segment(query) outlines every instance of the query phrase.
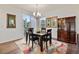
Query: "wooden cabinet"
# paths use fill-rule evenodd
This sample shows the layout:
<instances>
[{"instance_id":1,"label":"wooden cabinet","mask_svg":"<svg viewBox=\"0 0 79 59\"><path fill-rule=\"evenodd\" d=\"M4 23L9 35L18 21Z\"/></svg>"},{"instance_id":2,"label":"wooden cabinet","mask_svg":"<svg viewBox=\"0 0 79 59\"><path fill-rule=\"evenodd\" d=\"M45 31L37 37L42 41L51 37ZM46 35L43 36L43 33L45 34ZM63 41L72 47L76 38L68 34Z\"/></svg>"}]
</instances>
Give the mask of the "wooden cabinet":
<instances>
[{"instance_id":1,"label":"wooden cabinet","mask_svg":"<svg viewBox=\"0 0 79 59\"><path fill-rule=\"evenodd\" d=\"M75 19L77 17L73 16L72 17L68 17L60 18L58 20L58 40L70 43L76 43L76 32Z\"/></svg>"}]
</instances>

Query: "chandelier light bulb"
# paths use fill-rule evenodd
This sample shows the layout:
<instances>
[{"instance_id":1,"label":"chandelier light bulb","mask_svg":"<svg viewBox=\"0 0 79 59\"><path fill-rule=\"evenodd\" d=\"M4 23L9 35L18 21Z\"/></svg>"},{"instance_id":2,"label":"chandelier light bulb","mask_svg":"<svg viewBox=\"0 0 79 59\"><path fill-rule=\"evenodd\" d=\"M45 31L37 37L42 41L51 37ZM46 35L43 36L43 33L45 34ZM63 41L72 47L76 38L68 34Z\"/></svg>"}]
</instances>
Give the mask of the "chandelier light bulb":
<instances>
[{"instance_id":1,"label":"chandelier light bulb","mask_svg":"<svg viewBox=\"0 0 79 59\"><path fill-rule=\"evenodd\" d=\"M36 17L40 17L41 16L41 12L40 14L38 7L37 9L38 5L36 5L36 10L37 11L33 12L33 16Z\"/></svg>"},{"instance_id":2,"label":"chandelier light bulb","mask_svg":"<svg viewBox=\"0 0 79 59\"><path fill-rule=\"evenodd\" d=\"M42 15L38 12L33 12L33 16L37 16L38 17Z\"/></svg>"},{"instance_id":3,"label":"chandelier light bulb","mask_svg":"<svg viewBox=\"0 0 79 59\"><path fill-rule=\"evenodd\" d=\"M34 17L35 16L35 12L33 12Z\"/></svg>"},{"instance_id":4,"label":"chandelier light bulb","mask_svg":"<svg viewBox=\"0 0 79 59\"><path fill-rule=\"evenodd\" d=\"M42 15L38 12L37 11L37 16L41 16Z\"/></svg>"}]
</instances>

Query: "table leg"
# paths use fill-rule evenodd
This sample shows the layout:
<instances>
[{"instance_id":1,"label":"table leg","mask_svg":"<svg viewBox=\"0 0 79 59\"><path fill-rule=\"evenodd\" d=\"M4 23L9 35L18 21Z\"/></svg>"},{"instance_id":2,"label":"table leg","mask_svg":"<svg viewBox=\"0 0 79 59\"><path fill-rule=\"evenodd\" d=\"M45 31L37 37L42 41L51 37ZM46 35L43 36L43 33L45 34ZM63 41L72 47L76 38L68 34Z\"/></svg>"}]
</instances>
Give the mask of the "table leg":
<instances>
[{"instance_id":1,"label":"table leg","mask_svg":"<svg viewBox=\"0 0 79 59\"><path fill-rule=\"evenodd\" d=\"M26 31L26 43L27 45L28 37L28 33Z\"/></svg>"},{"instance_id":2,"label":"table leg","mask_svg":"<svg viewBox=\"0 0 79 59\"><path fill-rule=\"evenodd\" d=\"M43 51L43 45L42 36L40 36L40 49L42 53Z\"/></svg>"}]
</instances>

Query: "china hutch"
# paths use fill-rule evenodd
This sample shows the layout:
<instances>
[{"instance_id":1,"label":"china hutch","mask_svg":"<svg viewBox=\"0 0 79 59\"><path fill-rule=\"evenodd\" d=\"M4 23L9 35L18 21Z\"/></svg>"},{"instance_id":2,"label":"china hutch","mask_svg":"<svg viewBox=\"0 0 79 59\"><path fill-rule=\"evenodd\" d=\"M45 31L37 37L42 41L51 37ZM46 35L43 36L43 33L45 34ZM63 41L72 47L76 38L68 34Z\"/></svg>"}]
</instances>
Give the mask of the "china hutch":
<instances>
[{"instance_id":1,"label":"china hutch","mask_svg":"<svg viewBox=\"0 0 79 59\"><path fill-rule=\"evenodd\" d=\"M75 22L76 16L72 16L68 17L58 18L58 30L57 34L58 32L58 36L57 40L62 41L69 43L76 43L76 29Z\"/></svg>"}]
</instances>

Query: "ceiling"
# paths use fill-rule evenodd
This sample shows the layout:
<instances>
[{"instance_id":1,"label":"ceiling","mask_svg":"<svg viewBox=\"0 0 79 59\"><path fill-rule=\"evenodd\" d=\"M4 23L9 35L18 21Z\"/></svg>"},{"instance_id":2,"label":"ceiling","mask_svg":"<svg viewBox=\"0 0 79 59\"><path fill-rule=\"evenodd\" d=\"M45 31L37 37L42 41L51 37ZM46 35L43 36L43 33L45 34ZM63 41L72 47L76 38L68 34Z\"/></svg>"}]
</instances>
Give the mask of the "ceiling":
<instances>
[{"instance_id":1,"label":"ceiling","mask_svg":"<svg viewBox=\"0 0 79 59\"><path fill-rule=\"evenodd\" d=\"M39 12L43 15L49 13L49 12L61 9L65 8L66 9L71 8L72 9L79 8L79 4L38 4L37 8L38 8ZM37 4L10 4L12 5L8 4L6 5L13 6L14 7L23 9L27 11L32 12L36 11L36 6Z\"/></svg>"},{"instance_id":2,"label":"ceiling","mask_svg":"<svg viewBox=\"0 0 79 59\"><path fill-rule=\"evenodd\" d=\"M66 12L66 10L70 9L69 14L70 12L72 13L75 8L76 10L79 8L79 4L38 4L38 7L37 7L39 11L42 14L42 16L51 16L51 15L47 15L50 14L52 12L53 15L55 13L56 14L57 12L62 12L64 8L65 10L64 12ZM27 10L27 11L34 12L36 10L36 4L19 4L19 5L14 5L17 7ZM62 10L62 11L59 11L59 10ZM55 10L56 12L54 12ZM56 11L57 10L57 11ZM72 12L71 11L72 11ZM59 14L60 14L60 13ZM56 16L57 16L57 15Z\"/></svg>"},{"instance_id":3,"label":"ceiling","mask_svg":"<svg viewBox=\"0 0 79 59\"><path fill-rule=\"evenodd\" d=\"M15 4L13 5L12 3L13 6L24 9L28 11L33 12L36 10L36 5L38 5L37 8L38 8L40 12L47 12L58 9L60 8L60 9L64 7L66 8L71 7L72 8L77 7L78 9L79 5L79 4Z\"/></svg>"}]
</instances>

